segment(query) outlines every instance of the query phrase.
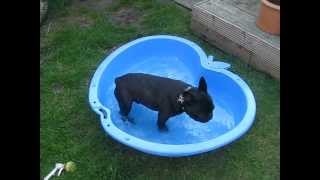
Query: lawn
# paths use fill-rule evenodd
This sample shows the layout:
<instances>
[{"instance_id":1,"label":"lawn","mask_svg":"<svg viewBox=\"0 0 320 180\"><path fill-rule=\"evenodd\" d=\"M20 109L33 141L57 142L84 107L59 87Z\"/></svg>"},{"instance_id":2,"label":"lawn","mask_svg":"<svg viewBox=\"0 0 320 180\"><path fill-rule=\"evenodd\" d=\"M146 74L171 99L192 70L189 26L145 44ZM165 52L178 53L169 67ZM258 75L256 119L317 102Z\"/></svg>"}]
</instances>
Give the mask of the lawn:
<instances>
[{"instance_id":1,"label":"lawn","mask_svg":"<svg viewBox=\"0 0 320 180\"><path fill-rule=\"evenodd\" d=\"M253 179L265 180L270 179L280 179L280 82L263 73L255 70L238 59L203 41L194 35L190 29L190 12L168 0L138 0L134 1L88 0L82 2L76 1L64 5L62 0L50 0L49 5L49 14L48 18L40 29L40 75L41 91L40 152L40 176L44 177L53 167L56 162L66 162L71 160L77 163L77 170L73 173L65 173L61 176L52 179L88 180L101 179L205 179L229 180L242 179L248 180ZM256 98L257 108L256 120L253 126L245 136L231 145L217 151L191 157L181 158L167 158L152 156L136 151L116 142L106 135L101 126L98 117L90 108L88 102L88 85L95 70L101 61L115 48L122 44L142 36L153 35L156 34L166 34L177 35L191 40L199 44L206 52L232 65L231 70L241 76L251 88Z\"/></svg>"}]
</instances>

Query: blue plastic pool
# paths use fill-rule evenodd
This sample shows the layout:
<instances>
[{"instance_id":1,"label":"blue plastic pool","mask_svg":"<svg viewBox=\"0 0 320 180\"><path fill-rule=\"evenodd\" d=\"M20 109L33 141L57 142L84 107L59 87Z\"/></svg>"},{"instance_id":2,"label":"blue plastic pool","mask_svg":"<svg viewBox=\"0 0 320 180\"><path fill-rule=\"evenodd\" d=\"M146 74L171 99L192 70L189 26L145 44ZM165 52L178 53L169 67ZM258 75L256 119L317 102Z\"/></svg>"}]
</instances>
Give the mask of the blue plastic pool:
<instances>
[{"instance_id":1,"label":"blue plastic pool","mask_svg":"<svg viewBox=\"0 0 320 180\"><path fill-rule=\"evenodd\" d=\"M102 125L105 131L114 139L126 145L146 153L162 156L176 157L193 155L213 150L228 144L237 139L245 133L250 128L254 121L256 109L255 99L252 92L246 83L238 76L227 70L228 64L221 62L215 61L213 56L207 56L199 46L188 40L175 36L159 35L140 38L128 43L119 48L109 55L101 64L96 71L91 81L89 92L89 101L92 109L99 114ZM204 76L207 82L209 92L213 99L215 106L213 119L206 123L202 123L192 120L186 113L170 118L167 122L168 132L162 132L158 131L156 123L157 119L157 112L150 110L142 105L134 104L129 115L134 118L135 124L127 123L120 118L118 105L113 92L115 87L114 78L130 72L138 72L147 73L182 80L197 87L200 76Z\"/></svg>"}]
</instances>

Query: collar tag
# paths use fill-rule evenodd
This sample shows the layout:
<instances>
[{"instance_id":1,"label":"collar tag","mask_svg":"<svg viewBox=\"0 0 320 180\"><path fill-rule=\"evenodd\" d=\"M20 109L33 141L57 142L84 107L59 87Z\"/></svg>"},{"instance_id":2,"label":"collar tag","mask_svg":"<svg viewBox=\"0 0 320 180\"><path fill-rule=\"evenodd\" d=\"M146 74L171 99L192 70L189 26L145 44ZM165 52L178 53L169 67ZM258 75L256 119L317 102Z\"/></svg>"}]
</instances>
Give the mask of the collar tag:
<instances>
[{"instance_id":1,"label":"collar tag","mask_svg":"<svg viewBox=\"0 0 320 180\"><path fill-rule=\"evenodd\" d=\"M182 94L181 93L178 97L177 102L181 104L185 103L184 102L184 98Z\"/></svg>"},{"instance_id":2,"label":"collar tag","mask_svg":"<svg viewBox=\"0 0 320 180\"><path fill-rule=\"evenodd\" d=\"M177 97L177 102L183 106L181 107L183 111L184 109L184 105L183 107L184 99L183 94L179 94L178 99ZM185 87L184 92L190 91L189 90L193 88L190 86L186 88Z\"/></svg>"}]
</instances>

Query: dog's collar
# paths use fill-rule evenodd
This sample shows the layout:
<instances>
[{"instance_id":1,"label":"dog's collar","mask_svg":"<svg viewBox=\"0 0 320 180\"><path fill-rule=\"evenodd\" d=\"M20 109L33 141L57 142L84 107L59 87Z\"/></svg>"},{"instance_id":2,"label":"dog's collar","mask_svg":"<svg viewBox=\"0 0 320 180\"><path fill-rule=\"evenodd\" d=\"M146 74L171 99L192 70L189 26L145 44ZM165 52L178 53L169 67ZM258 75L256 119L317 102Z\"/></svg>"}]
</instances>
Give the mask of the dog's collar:
<instances>
[{"instance_id":1,"label":"dog's collar","mask_svg":"<svg viewBox=\"0 0 320 180\"><path fill-rule=\"evenodd\" d=\"M188 86L188 87L184 89L184 91L182 91L184 92L178 95L177 99L177 103L181 105L182 110L184 110L184 99L183 94L185 92L189 91L189 90L193 88L190 86Z\"/></svg>"}]
</instances>

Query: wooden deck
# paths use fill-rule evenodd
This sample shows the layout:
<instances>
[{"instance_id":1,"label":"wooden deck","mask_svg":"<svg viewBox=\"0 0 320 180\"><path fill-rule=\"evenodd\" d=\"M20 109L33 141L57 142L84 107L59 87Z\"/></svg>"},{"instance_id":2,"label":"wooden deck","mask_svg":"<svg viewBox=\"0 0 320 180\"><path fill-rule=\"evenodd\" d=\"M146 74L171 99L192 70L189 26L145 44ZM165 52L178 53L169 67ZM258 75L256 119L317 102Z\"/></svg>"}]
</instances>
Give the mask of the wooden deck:
<instances>
[{"instance_id":1,"label":"wooden deck","mask_svg":"<svg viewBox=\"0 0 320 180\"><path fill-rule=\"evenodd\" d=\"M280 36L276 36L265 33L258 29L255 23L260 4L260 0L206 0L202 1L182 0L175 0L188 5L183 5L191 7L192 15L191 27L195 33L209 42L225 51L238 57L245 62L252 65L258 69L267 73L277 79L280 79Z\"/></svg>"}]
</instances>

